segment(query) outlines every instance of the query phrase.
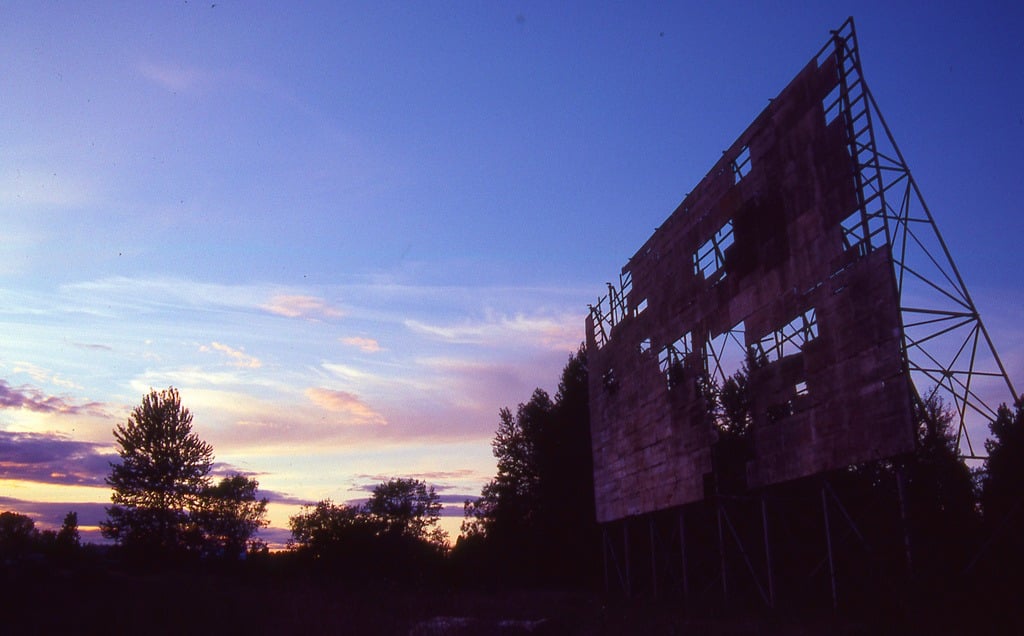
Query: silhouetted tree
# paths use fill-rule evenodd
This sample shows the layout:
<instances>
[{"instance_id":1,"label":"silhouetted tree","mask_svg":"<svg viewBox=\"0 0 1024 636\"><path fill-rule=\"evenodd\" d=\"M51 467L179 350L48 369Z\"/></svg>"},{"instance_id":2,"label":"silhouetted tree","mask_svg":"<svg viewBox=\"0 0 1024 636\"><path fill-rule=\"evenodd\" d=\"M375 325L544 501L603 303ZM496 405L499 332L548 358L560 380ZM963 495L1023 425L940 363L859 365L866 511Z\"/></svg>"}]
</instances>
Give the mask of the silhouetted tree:
<instances>
[{"instance_id":1,"label":"silhouetted tree","mask_svg":"<svg viewBox=\"0 0 1024 636\"><path fill-rule=\"evenodd\" d=\"M212 447L192 431L192 414L183 407L177 390L172 387L164 391L151 391L133 411L126 424L120 424L114 430L114 436L119 448L120 463L111 463L111 474L106 480L113 490L111 507L107 508L107 519L100 524L104 536L131 550L153 553L172 553L186 548L192 516L201 506L201 496L208 486L213 456Z\"/></svg>"},{"instance_id":2,"label":"silhouetted tree","mask_svg":"<svg viewBox=\"0 0 1024 636\"><path fill-rule=\"evenodd\" d=\"M380 484L374 488L372 495L365 505L365 511L370 517L371 522L380 528L380 533L426 541L439 545L445 545L446 535L442 529L436 526L440 516L441 504L433 486L428 486L424 481L413 479L395 478Z\"/></svg>"},{"instance_id":3,"label":"silhouetted tree","mask_svg":"<svg viewBox=\"0 0 1024 636\"><path fill-rule=\"evenodd\" d=\"M539 542L539 492L540 476L537 446L541 433L552 417L553 405L547 393L537 388L528 403L520 403L514 415L507 407L499 410L499 425L492 443L492 451L497 460L497 475L483 487L480 498L465 503L464 539L455 546L460 553L476 552L474 559L484 559L487 563L484 569L506 577L532 575L537 571Z\"/></svg>"},{"instance_id":4,"label":"silhouetted tree","mask_svg":"<svg viewBox=\"0 0 1024 636\"><path fill-rule=\"evenodd\" d=\"M201 492L200 507L196 514L197 527L208 553L217 554L229 559L236 559L245 554L250 542L259 529L267 525L266 513L267 499L257 499L258 482L238 473L224 478L219 483L207 487Z\"/></svg>"},{"instance_id":5,"label":"silhouetted tree","mask_svg":"<svg viewBox=\"0 0 1024 636\"><path fill-rule=\"evenodd\" d=\"M70 511L65 515L60 530L56 533L55 540L55 547L58 554L64 557L69 557L79 550L81 543L78 525L78 516L76 512Z\"/></svg>"},{"instance_id":6,"label":"silhouetted tree","mask_svg":"<svg viewBox=\"0 0 1024 636\"><path fill-rule=\"evenodd\" d=\"M719 437L712 449L714 469L713 482L714 494L740 494L746 491L746 466L752 455L750 435L753 419L750 385L751 371L757 368L757 360L750 353L742 367L719 386L714 380L705 380L702 392L711 411L710 417Z\"/></svg>"},{"instance_id":7,"label":"silhouetted tree","mask_svg":"<svg viewBox=\"0 0 1024 636\"><path fill-rule=\"evenodd\" d=\"M338 505L327 499L305 508L289 520L292 535L290 546L296 556L311 558L318 568L351 578L388 578L398 582L423 581L424 577L438 573L447 547L443 531L434 527L439 517L440 503L434 489L421 481L412 479L392 479L377 486L370 500L364 506Z\"/></svg>"},{"instance_id":8,"label":"silhouetted tree","mask_svg":"<svg viewBox=\"0 0 1024 636\"><path fill-rule=\"evenodd\" d=\"M1011 516L1017 516L1024 504L1024 401L1020 401L1012 412L1005 404L999 408L996 419L990 424L991 438L984 443L988 455L982 480L982 504L986 522L990 525L999 524Z\"/></svg>"},{"instance_id":9,"label":"silhouetted tree","mask_svg":"<svg viewBox=\"0 0 1024 636\"><path fill-rule=\"evenodd\" d=\"M374 535L374 531L358 506L333 503L330 499L325 499L312 506L303 506L300 513L289 518L289 525L291 532L290 546L295 550L306 552L316 558L322 558L337 555L347 544L358 543L365 543L365 539Z\"/></svg>"},{"instance_id":10,"label":"silhouetted tree","mask_svg":"<svg viewBox=\"0 0 1024 636\"><path fill-rule=\"evenodd\" d=\"M493 453L497 460L497 474L482 490L480 498L466 502L463 535L456 547L456 560L487 562L484 567L512 576L531 578L579 578L592 568L597 532L594 510L585 348L581 347L569 360L563 371L555 401L542 389L536 389L528 402L520 404L514 413L505 407L499 411L499 425L492 443Z\"/></svg>"},{"instance_id":11,"label":"silhouetted tree","mask_svg":"<svg viewBox=\"0 0 1024 636\"><path fill-rule=\"evenodd\" d=\"M586 349L582 346L569 359L562 371L548 426L541 430L536 448L538 475L538 520L541 563L547 579L578 580L595 575L599 571L600 535L595 513Z\"/></svg>"},{"instance_id":12,"label":"silhouetted tree","mask_svg":"<svg viewBox=\"0 0 1024 636\"><path fill-rule=\"evenodd\" d=\"M999 583L1001 597L1016 597L1024 587L1024 543L1020 540L1024 533L1024 401L1020 401L1012 412L1005 404L999 408L996 419L990 424L992 437L984 444L988 453L981 481L981 500L986 532L986 542L979 551L977 558L990 581ZM1017 604L1015 598L1006 602Z\"/></svg>"},{"instance_id":13,"label":"silhouetted tree","mask_svg":"<svg viewBox=\"0 0 1024 636\"><path fill-rule=\"evenodd\" d=\"M954 415L935 392L925 399L917 401L915 408L915 422L917 426L917 448L906 464L909 521L912 539L915 569L922 576L937 581L963 567L977 535L979 522L974 481L959 452L953 423Z\"/></svg>"},{"instance_id":14,"label":"silhouetted tree","mask_svg":"<svg viewBox=\"0 0 1024 636\"><path fill-rule=\"evenodd\" d=\"M318 559L331 559L347 553L353 553L366 546L375 535L375 531L360 507L343 504L336 504L329 499L325 499L312 506L304 506L299 514L290 517L289 526L291 531L290 548Z\"/></svg>"},{"instance_id":15,"label":"silhouetted tree","mask_svg":"<svg viewBox=\"0 0 1024 636\"><path fill-rule=\"evenodd\" d=\"M76 547L80 546L80 535L78 527L78 516L76 512L72 511L67 513L62 523L61 528L57 534L57 543L71 547Z\"/></svg>"},{"instance_id":16,"label":"silhouetted tree","mask_svg":"<svg viewBox=\"0 0 1024 636\"><path fill-rule=\"evenodd\" d=\"M38 532L35 528L35 522L29 517L19 513L5 511L0 514L0 557L7 558L23 555L29 551L38 537Z\"/></svg>"}]
</instances>

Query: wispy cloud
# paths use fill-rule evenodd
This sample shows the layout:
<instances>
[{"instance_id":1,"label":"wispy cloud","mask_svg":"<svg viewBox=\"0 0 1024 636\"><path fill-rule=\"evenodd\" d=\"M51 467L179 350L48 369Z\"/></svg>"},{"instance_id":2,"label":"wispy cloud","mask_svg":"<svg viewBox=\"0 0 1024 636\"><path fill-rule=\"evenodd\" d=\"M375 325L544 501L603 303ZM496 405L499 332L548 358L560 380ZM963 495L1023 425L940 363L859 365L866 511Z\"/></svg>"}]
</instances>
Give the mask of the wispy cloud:
<instances>
[{"instance_id":1,"label":"wispy cloud","mask_svg":"<svg viewBox=\"0 0 1024 636\"><path fill-rule=\"evenodd\" d=\"M77 485L102 486L109 471L109 462L116 458L107 445L72 440L66 436L57 434L23 433L0 431L0 478L5 479L67 485Z\"/></svg>"},{"instance_id":2,"label":"wispy cloud","mask_svg":"<svg viewBox=\"0 0 1024 636\"><path fill-rule=\"evenodd\" d=\"M195 366L184 366L184 367L154 371L148 371L130 381L130 385L133 391L140 394L145 394L153 387L175 386L183 389L187 388L191 397L200 391L206 394L215 395L220 394L220 389L210 387L235 387L243 385L266 387L267 382L244 378L242 373L236 371L225 369L218 371L211 371ZM218 408L223 408L229 405L218 400L216 404ZM231 397L238 398L238 394Z\"/></svg>"},{"instance_id":3,"label":"wispy cloud","mask_svg":"<svg viewBox=\"0 0 1024 636\"><path fill-rule=\"evenodd\" d=\"M72 303L77 312L110 314L112 308L129 310L133 312L164 312L177 308L197 309L206 311L227 309L242 311L258 309L258 303L253 300L275 293L276 287L253 285L227 285L168 277L140 278L116 276L94 280L62 285L60 290L66 301Z\"/></svg>"},{"instance_id":4,"label":"wispy cloud","mask_svg":"<svg viewBox=\"0 0 1024 636\"><path fill-rule=\"evenodd\" d=\"M212 78L208 72L195 68L174 64L163 63L141 62L137 68L141 75L151 81L170 91L183 91L197 87Z\"/></svg>"},{"instance_id":5,"label":"wispy cloud","mask_svg":"<svg viewBox=\"0 0 1024 636\"><path fill-rule=\"evenodd\" d=\"M22 373L31 377L34 381L45 384L51 384L67 388L76 389L82 388L79 385L62 377L50 370L29 362L19 361L12 364L11 371L14 373Z\"/></svg>"},{"instance_id":6,"label":"wispy cloud","mask_svg":"<svg viewBox=\"0 0 1024 636\"><path fill-rule=\"evenodd\" d=\"M113 351L113 348L107 345L91 343L83 343L73 342L72 345L78 348L91 351Z\"/></svg>"},{"instance_id":7,"label":"wispy cloud","mask_svg":"<svg viewBox=\"0 0 1024 636\"><path fill-rule=\"evenodd\" d=\"M308 499L299 497L289 494L260 488L257 493L258 497L267 499L271 503L275 503L295 505L304 505L310 503Z\"/></svg>"},{"instance_id":8,"label":"wispy cloud","mask_svg":"<svg viewBox=\"0 0 1024 636\"><path fill-rule=\"evenodd\" d=\"M453 343L497 346L515 342L548 348L573 349L583 340L583 320L579 315L543 316L528 316L521 313L513 316L501 315L489 315L478 321L468 321L457 324L432 324L417 320L405 320L406 327L415 332Z\"/></svg>"},{"instance_id":9,"label":"wispy cloud","mask_svg":"<svg viewBox=\"0 0 1024 636\"><path fill-rule=\"evenodd\" d=\"M471 469L460 469L458 470L448 470L417 472L414 477L431 483L448 481L449 480L480 479L486 477ZM439 486L438 489L443 488Z\"/></svg>"},{"instance_id":10,"label":"wispy cloud","mask_svg":"<svg viewBox=\"0 0 1024 636\"><path fill-rule=\"evenodd\" d=\"M450 471L426 471L400 474L378 473L363 473L352 475L360 483L355 487L359 490L371 491L379 484L396 478L420 480L434 486L436 490L445 490L449 488L441 484L441 482L471 479L476 480L482 480L487 477L471 469L461 469Z\"/></svg>"},{"instance_id":11,"label":"wispy cloud","mask_svg":"<svg viewBox=\"0 0 1024 636\"><path fill-rule=\"evenodd\" d=\"M204 345L200 346L200 352L208 352L212 350L218 351L224 354L231 360L230 365L243 368L258 368L262 367L262 363L258 358L248 355L243 351L218 342L212 342L209 346Z\"/></svg>"},{"instance_id":12,"label":"wispy cloud","mask_svg":"<svg viewBox=\"0 0 1024 636\"><path fill-rule=\"evenodd\" d=\"M434 391L455 407L469 409L473 411L486 411L504 405L510 396L517 400L525 398L532 389L531 380L523 369L517 365L506 363L498 363L450 358L425 358L417 360L417 364L426 371L427 375L435 379Z\"/></svg>"},{"instance_id":13,"label":"wispy cloud","mask_svg":"<svg viewBox=\"0 0 1024 636\"><path fill-rule=\"evenodd\" d=\"M324 369L337 377L350 382L371 383L380 383L392 381L392 379L382 377L372 373L345 364L329 362L324 362L322 365Z\"/></svg>"},{"instance_id":14,"label":"wispy cloud","mask_svg":"<svg viewBox=\"0 0 1024 636\"><path fill-rule=\"evenodd\" d=\"M291 295L281 294L273 297L261 308L271 313L291 318L324 319L341 318L345 313L337 308L332 306L323 299L318 297L306 295Z\"/></svg>"},{"instance_id":15,"label":"wispy cloud","mask_svg":"<svg viewBox=\"0 0 1024 636\"><path fill-rule=\"evenodd\" d=\"M49 395L38 389L26 386L12 387L4 380L0 380L0 409L23 409L40 413L74 415L85 414L106 416L104 405L97 402L76 403L67 397Z\"/></svg>"},{"instance_id":16,"label":"wispy cloud","mask_svg":"<svg viewBox=\"0 0 1024 636\"><path fill-rule=\"evenodd\" d=\"M87 181L76 176L44 169L21 169L0 175L0 206L8 206L14 208L44 208L63 209L79 207L96 200L95 186Z\"/></svg>"},{"instance_id":17,"label":"wispy cloud","mask_svg":"<svg viewBox=\"0 0 1024 636\"><path fill-rule=\"evenodd\" d=\"M346 337L339 339L342 343L359 349L364 352L371 353L375 353L381 351L381 347L376 339L355 336L353 337Z\"/></svg>"},{"instance_id":18,"label":"wispy cloud","mask_svg":"<svg viewBox=\"0 0 1024 636\"><path fill-rule=\"evenodd\" d=\"M306 390L305 394L313 402L324 409L334 412L343 414L351 418L352 423L381 425L386 424L385 418L368 406L357 396L351 393L323 388L314 387Z\"/></svg>"},{"instance_id":19,"label":"wispy cloud","mask_svg":"<svg viewBox=\"0 0 1024 636\"><path fill-rule=\"evenodd\" d=\"M136 312L156 313L184 309L203 312L223 311L260 312L291 318L301 317L315 319L343 317L346 313L322 298L311 294L306 289L277 285L244 284L232 285L172 277L136 277L114 276L62 285L60 289L65 301L72 304L78 312L110 314L112 309L121 309Z\"/></svg>"}]
</instances>

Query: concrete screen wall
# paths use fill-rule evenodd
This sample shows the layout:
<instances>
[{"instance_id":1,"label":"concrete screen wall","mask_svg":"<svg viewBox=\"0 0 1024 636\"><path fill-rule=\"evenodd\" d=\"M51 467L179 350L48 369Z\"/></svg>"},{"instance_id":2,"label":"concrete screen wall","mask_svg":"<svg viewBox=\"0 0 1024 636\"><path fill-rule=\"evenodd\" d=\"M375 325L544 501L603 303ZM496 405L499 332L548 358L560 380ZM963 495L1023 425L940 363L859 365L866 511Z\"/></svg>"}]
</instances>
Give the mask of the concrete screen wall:
<instances>
[{"instance_id":1,"label":"concrete screen wall","mask_svg":"<svg viewBox=\"0 0 1024 636\"><path fill-rule=\"evenodd\" d=\"M810 62L724 154L709 173L623 268L620 279L592 309L587 324L595 487L598 520L604 522L702 500L716 434L698 379L709 376L720 383L739 368L749 351L766 363L750 374L753 458L747 465L748 486L760 487L872 459L892 456L913 449L909 384L901 351L902 330L892 259L884 229L871 220L850 148L853 122L836 103L840 78L835 55Z\"/></svg>"}]
</instances>

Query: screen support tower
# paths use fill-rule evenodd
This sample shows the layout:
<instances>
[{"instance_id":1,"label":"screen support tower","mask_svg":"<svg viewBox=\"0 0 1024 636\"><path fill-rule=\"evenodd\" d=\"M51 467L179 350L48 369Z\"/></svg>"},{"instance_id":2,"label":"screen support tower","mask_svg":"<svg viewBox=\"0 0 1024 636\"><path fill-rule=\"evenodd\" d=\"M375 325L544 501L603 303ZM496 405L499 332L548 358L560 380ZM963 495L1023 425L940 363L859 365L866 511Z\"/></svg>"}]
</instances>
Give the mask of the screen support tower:
<instances>
[{"instance_id":1,"label":"screen support tower","mask_svg":"<svg viewBox=\"0 0 1024 636\"><path fill-rule=\"evenodd\" d=\"M987 433L982 427L995 419L999 402L1015 403L1019 397L913 176L863 77L854 24L852 16L832 36L817 58L820 63L829 56L835 56L840 82L823 104L827 118L841 117L847 128L850 154L856 167L858 211L843 222L844 241L866 252L887 245L891 250L897 284L902 325L902 353L919 401L938 394L955 411L957 444L964 458L981 459L984 450L975 440L983 439Z\"/></svg>"}]
</instances>

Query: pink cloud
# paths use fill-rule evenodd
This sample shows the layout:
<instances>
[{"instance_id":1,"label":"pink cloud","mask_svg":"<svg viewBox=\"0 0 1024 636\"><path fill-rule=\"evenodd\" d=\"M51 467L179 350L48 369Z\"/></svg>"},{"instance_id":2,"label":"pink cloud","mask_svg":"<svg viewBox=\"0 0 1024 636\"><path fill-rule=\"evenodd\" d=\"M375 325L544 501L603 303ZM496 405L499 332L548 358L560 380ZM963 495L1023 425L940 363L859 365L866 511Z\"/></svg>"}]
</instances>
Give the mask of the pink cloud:
<instances>
[{"instance_id":1,"label":"pink cloud","mask_svg":"<svg viewBox=\"0 0 1024 636\"><path fill-rule=\"evenodd\" d=\"M382 425L386 424L385 418L367 405L356 395L346 392L316 387L306 389L305 394L312 402L329 411L342 414L351 418L352 423Z\"/></svg>"},{"instance_id":2,"label":"pink cloud","mask_svg":"<svg viewBox=\"0 0 1024 636\"><path fill-rule=\"evenodd\" d=\"M244 368L260 368L263 364L258 358L249 355L240 350L231 347L217 342L212 342L209 347L204 345L200 347L200 351L207 352L211 350L215 350L225 354L232 360L231 365Z\"/></svg>"},{"instance_id":3,"label":"pink cloud","mask_svg":"<svg viewBox=\"0 0 1024 636\"><path fill-rule=\"evenodd\" d=\"M341 310L328 304L324 299L313 296L301 295L276 295L266 304L261 308L271 313L291 318L308 318L312 319L323 318L341 318L344 314Z\"/></svg>"},{"instance_id":4,"label":"pink cloud","mask_svg":"<svg viewBox=\"0 0 1024 636\"><path fill-rule=\"evenodd\" d=\"M358 336L341 338L340 341L344 344L359 348L362 352L373 353L379 352L381 348L377 340L370 338L359 337Z\"/></svg>"}]
</instances>

